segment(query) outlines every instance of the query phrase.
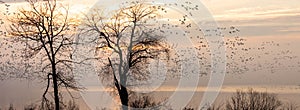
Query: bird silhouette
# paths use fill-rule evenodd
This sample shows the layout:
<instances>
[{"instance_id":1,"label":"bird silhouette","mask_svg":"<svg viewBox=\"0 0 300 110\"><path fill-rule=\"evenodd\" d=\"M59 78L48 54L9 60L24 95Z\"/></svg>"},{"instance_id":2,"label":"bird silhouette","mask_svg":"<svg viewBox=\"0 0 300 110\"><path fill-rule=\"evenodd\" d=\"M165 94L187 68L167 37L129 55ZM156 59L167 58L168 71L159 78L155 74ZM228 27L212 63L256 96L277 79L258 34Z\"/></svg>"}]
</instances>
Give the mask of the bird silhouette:
<instances>
[{"instance_id":1,"label":"bird silhouette","mask_svg":"<svg viewBox=\"0 0 300 110\"><path fill-rule=\"evenodd\" d=\"M5 4L6 8L7 7L11 6L9 4ZM4 3L4 2L3 1L3 3Z\"/></svg>"}]
</instances>

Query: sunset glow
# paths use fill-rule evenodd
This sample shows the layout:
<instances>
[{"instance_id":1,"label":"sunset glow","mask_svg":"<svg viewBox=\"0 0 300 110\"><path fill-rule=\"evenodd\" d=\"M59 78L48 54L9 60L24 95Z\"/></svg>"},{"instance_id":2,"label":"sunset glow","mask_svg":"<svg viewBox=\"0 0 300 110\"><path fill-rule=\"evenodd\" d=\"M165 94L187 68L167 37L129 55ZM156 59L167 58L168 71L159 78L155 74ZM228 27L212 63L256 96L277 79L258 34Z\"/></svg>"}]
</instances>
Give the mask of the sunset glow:
<instances>
[{"instance_id":1,"label":"sunset glow","mask_svg":"<svg viewBox=\"0 0 300 110\"><path fill-rule=\"evenodd\" d=\"M148 4L136 5L141 7L142 12L156 12L144 15L133 9L129 11L124 9L124 5L142 2L128 2L121 4L121 0L57 0L57 4L61 6L57 11L59 17L54 21L44 14L29 16L17 16L17 11L30 9L29 4L24 0L0 0L0 110L9 108L12 103L17 109L21 109L30 104L40 104L42 97L48 97L52 101L55 83L50 80L56 78L61 81L58 85L62 96L68 96L63 100L75 99L78 103L80 110L106 108L120 110L121 103L138 99L143 97L134 97L134 95L140 96L145 95L151 96L151 101L157 102L166 101L166 105L176 110L179 108L190 107L198 109L202 103L226 104L237 90L246 90L251 88L262 93L266 92L276 94L282 102L292 102L298 104L300 110L300 11L300 0L199 0L203 5L199 5L189 2L177 1L184 4L159 4L170 0L157 0L151 1L145 0ZM61 25L68 10L68 29ZM66 83L74 84L79 88L68 90L64 87L73 87L69 85L61 86ZM193 12L185 13L179 9L193 10ZM151 8L141 6L162 6L163 10L159 7ZM124 12L118 15L118 12L123 8ZM75 98L67 94L69 93L75 94ZM144 17L136 19L139 14ZM15 17L15 21L7 20ZM27 45L28 40L34 42ZM210 94L218 94L217 98ZM206 8L210 13L204 13ZM12 27L17 28L12 33ZM53 29L52 25L59 25ZM63 78L70 82L63 82ZM61 32L63 35L54 35ZM208 99L202 99L205 95ZM186 106L179 105L187 103ZM185 5L192 5L186 8ZM37 73L38 69L43 69ZM36 74L36 78L31 79ZM216 102L208 102L212 100Z\"/></svg>"}]
</instances>

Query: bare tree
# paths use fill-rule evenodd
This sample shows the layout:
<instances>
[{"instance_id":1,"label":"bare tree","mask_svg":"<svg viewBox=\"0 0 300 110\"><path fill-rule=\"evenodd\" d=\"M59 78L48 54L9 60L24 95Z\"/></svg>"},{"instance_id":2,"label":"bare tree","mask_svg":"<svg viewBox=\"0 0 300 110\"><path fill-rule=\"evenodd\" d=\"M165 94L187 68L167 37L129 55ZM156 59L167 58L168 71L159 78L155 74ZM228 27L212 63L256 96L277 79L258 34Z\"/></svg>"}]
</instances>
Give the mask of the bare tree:
<instances>
[{"instance_id":1,"label":"bare tree","mask_svg":"<svg viewBox=\"0 0 300 110\"><path fill-rule=\"evenodd\" d=\"M70 18L68 12L68 8L59 3L55 0L45 0L41 1L37 0L27 0L29 6L25 8L19 10L11 16L8 16L9 21L11 22L10 27L8 31L8 35L7 42L11 43L11 47L15 46L21 48L21 50L12 50L13 52L12 59L19 59L20 62L16 61L6 61L11 66L7 66L9 74L13 74L19 78L27 78L32 79L36 78L41 79L46 81L46 88L43 94L43 98L42 103L43 107L48 107L51 101L47 97L50 87L53 86L53 92L55 105L55 109L59 110L61 101L59 91L60 87L65 87L68 91L70 87L72 89L78 90L79 88L76 84L72 70L72 64L75 63L72 59L72 45L76 44L73 40L74 36L74 31L76 28L76 22L72 21L75 19ZM16 69L22 70L22 72L18 71L13 71Z\"/></svg>"},{"instance_id":2,"label":"bare tree","mask_svg":"<svg viewBox=\"0 0 300 110\"><path fill-rule=\"evenodd\" d=\"M107 62L102 63L102 71L99 75L102 79L110 82L113 81L114 87L117 91L122 104L124 110L128 110L129 94L128 85L128 80L143 80L147 78L149 73L147 69L147 64L151 59L155 59L161 56L167 57L168 50L168 46L164 42L164 37L159 35L154 32L157 30L152 30L154 24L148 21L155 19L158 15L157 11L159 10L156 6L152 6L140 3L135 3L128 7L124 7L118 10L110 18L106 18L101 16L99 18L99 13L95 13L91 15L86 16L85 24L87 32L95 34L98 36L97 42L99 43L96 51L100 51L103 53L97 53L103 55L106 51L106 55L105 55Z\"/></svg>"},{"instance_id":3,"label":"bare tree","mask_svg":"<svg viewBox=\"0 0 300 110\"><path fill-rule=\"evenodd\" d=\"M231 98L226 104L226 109L229 110L275 110L279 108L282 104L282 103L277 97L275 94L271 94L266 92L259 92L252 90L254 89L249 89L248 92L246 92L238 90Z\"/></svg>"},{"instance_id":4,"label":"bare tree","mask_svg":"<svg viewBox=\"0 0 300 110\"><path fill-rule=\"evenodd\" d=\"M280 110L297 110L300 106L298 104L291 102L287 102L289 103L285 103L281 106Z\"/></svg>"},{"instance_id":5,"label":"bare tree","mask_svg":"<svg viewBox=\"0 0 300 110\"><path fill-rule=\"evenodd\" d=\"M155 101L155 99L153 99L150 95L140 94L142 95L134 94L130 96L129 105L131 107L139 109L151 110L164 109L170 109L172 108L168 106L165 102L161 101Z\"/></svg>"}]
</instances>

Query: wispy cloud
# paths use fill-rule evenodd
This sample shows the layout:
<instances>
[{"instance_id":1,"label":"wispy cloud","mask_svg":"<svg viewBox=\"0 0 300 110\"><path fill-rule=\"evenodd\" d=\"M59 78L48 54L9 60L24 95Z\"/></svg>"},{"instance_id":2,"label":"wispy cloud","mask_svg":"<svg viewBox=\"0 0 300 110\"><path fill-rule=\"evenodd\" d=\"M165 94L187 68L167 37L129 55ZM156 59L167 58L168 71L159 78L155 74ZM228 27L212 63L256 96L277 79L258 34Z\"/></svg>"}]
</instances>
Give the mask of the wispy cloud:
<instances>
[{"instance_id":1,"label":"wispy cloud","mask_svg":"<svg viewBox=\"0 0 300 110\"><path fill-rule=\"evenodd\" d=\"M247 8L243 8L231 9L223 12L223 13L215 15L215 16L217 19L228 20L253 20L270 19L280 17L296 16L300 15L300 8L287 8L269 7L249 7Z\"/></svg>"},{"instance_id":2,"label":"wispy cloud","mask_svg":"<svg viewBox=\"0 0 300 110\"><path fill-rule=\"evenodd\" d=\"M282 4L282 6L278 5L271 4L263 6L259 5L258 6L254 6L250 4L245 4L242 6L238 6L222 10L217 10L214 15L215 19L219 22L219 24L227 26L230 25L236 26L243 30L243 36L265 36L280 35L284 36L293 35L300 35L299 26L300 28L300 8L292 6L293 5Z\"/></svg>"}]
</instances>

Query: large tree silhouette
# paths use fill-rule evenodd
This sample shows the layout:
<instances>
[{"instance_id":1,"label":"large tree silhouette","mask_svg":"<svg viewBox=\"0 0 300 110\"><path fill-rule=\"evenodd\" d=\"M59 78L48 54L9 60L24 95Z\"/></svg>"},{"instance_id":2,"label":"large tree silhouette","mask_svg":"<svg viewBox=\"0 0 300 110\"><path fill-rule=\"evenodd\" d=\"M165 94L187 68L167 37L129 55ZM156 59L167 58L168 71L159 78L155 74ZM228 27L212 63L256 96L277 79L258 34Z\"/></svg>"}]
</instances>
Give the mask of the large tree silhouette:
<instances>
[{"instance_id":1,"label":"large tree silhouette","mask_svg":"<svg viewBox=\"0 0 300 110\"><path fill-rule=\"evenodd\" d=\"M6 42L8 42L8 48L20 47L17 49L10 50L12 51L12 56L10 60L14 59L18 59L20 60L7 61L6 69L1 69L4 70L10 75L18 76L18 78L27 78L32 79L36 78L39 80L46 80L46 88L43 94L42 107L49 107L51 102L47 97L47 95L50 91L50 87L53 86L53 93L55 105L55 109L59 110L61 101L60 98L60 93L59 91L60 87L64 87L68 90L70 88L75 90L79 89L75 82L74 75L72 71L72 64L77 62L72 61L71 55L73 50L71 46L75 44L73 41L74 33L73 33L76 28L76 22L73 22L68 13L68 8L59 3L55 0L46 0L40 1L32 0L28 0L28 7L19 10L11 16L7 17L11 24L7 34ZM13 71L15 70L21 70L19 71ZM51 108L44 108L49 109Z\"/></svg>"},{"instance_id":2,"label":"large tree silhouette","mask_svg":"<svg viewBox=\"0 0 300 110\"><path fill-rule=\"evenodd\" d=\"M155 59L161 56L167 57L168 47L164 41L164 37L159 35L155 33L155 30L151 30L154 24L147 21L150 21L158 16L157 10L158 11L157 7L139 3L135 3L128 7L124 7L119 10L109 18L99 17L99 13L97 13L87 16L85 25L87 31L93 33L97 34L99 38L97 42L99 43L96 50L97 53L101 54L105 53L106 61L108 62L102 63L102 71L99 75L102 79L107 80L112 80L115 88L117 91L122 104L124 110L128 109L128 100L129 95L128 84L128 80L141 80L146 79L149 74L149 72L146 65L151 59Z\"/></svg>"}]
</instances>

